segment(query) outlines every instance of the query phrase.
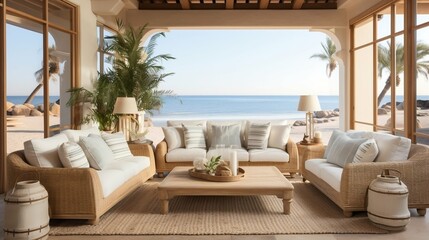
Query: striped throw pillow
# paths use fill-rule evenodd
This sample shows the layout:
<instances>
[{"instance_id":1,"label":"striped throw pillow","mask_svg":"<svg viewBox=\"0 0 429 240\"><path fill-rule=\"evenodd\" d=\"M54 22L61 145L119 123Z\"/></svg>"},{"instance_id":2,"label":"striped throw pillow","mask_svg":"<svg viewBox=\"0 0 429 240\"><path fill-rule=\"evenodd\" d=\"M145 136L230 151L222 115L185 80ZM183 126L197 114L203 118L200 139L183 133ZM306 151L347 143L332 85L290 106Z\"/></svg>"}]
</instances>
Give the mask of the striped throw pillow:
<instances>
[{"instance_id":1,"label":"striped throw pillow","mask_svg":"<svg viewBox=\"0 0 429 240\"><path fill-rule=\"evenodd\" d=\"M250 149L265 149L267 148L270 130L270 126L271 126L270 122L269 122L265 124L257 124L253 123L250 125L247 137L247 148Z\"/></svg>"},{"instance_id":2,"label":"striped throw pillow","mask_svg":"<svg viewBox=\"0 0 429 240\"><path fill-rule=\"evenodd\" d=\"M79 144L72 142L67 142L61 144L58 149L58 153L60 160L62 164L65 168L89 168L89 163L82 149Z\"/></svg>"},{"instance_id":3,"label":"striped throw pillow","mask_svg":"<svg viewBox=\"0 0 429 240\"><path fill-rule=\"evenodd\" d=\"M113 134L104 133L103 132L101 136L106 143L112 151L114 156L115 160L123 158L131 157L133 156L130 150L127 142L123 133L122 132L118 132Z\"/></svg>"},{"instance_id":4,"label":"striped throw pillow","mask_svg":"<svg viewBox=\"0 0 429 240\"><path fill-rule=\"evenodd\" d=\"M365 162L373 162L376 158L379 152L375 139L371 138L373 139L369 139L360 145L356 153L352 162L354 163Z\"/></svg>"},{"instance_id":5,"label":"striped throw pillow","mask_svg":"<svg viewBox=\"0 0 429 240\"><path fill-rule=\"evenodd\" d=\"M206 148L205 138L204 134L203 127L199 126L187 126L182 124L182 125L184 132L185 146L187 149L192 148Z\"/></svg>"}]
</instances>

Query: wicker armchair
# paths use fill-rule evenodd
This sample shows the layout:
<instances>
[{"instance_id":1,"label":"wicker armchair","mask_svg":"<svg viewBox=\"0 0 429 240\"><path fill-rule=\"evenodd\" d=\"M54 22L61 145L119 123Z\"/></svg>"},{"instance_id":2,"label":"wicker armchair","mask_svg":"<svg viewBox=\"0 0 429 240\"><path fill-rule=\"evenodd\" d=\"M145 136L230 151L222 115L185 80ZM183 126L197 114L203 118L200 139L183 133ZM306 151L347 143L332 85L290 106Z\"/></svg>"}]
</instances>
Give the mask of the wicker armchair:
<instances>
[{"instance_id":1,"label":"wicker armchair","mask_svg":"<svg viewBox=\"0 0 429 240\"><path fill-rule=\"evenodd\" d=\"M351 217L354 211L366 211L367 203L367 190L370 183L381 173L382 169L395 169L401 171L401 180L405 183L409 190L409 195L408 202L409 208L416 208L419 215L424 216L429 205L429 148L421 145L412 144L407 161L399 162L382 162L360 163L349 163L344 167L341 178L340 192L338 192L317 176L304 168L303 171L303 177L309 181L327 196L343 210L345 216ZM318 152L319 156L313 156L316 158L323 158L324 152Z\"/></svg>"},{"instance_id":2,"label":"wicker armchair","mask_svg":"<svg viewBox=\"0 0 429 240\"><path fill-rule=\"evenodd\" d=\"M148 145L141 145L138 155L148 156L150 159L150 167L145 169L135 176L131 178L107 197L103 197L102 188L98 175L94 169L90 168L43 168L31 166L27 163L23 150L17 151L12 153L7 156L7 170L8 190L14 186L16 179L26 173L35 172L40 176L40 182L47 189L49 196L50 217L54 219L87 219L89 224L97 224L100 217L118 202L141 185L155 174L155 167L152 147ZM133 149L132 153L137 155Z\"/></svg>"}]
</instances>

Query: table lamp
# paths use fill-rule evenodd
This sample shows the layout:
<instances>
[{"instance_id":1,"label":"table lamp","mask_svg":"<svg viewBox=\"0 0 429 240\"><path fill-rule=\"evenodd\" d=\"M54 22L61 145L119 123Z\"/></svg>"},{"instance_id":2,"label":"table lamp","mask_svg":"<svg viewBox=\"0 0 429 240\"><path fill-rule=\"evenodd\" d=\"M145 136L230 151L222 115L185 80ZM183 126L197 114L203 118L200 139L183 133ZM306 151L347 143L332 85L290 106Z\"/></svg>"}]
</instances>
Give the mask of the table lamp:
<instances>
[{"instance_id":1,"label":"table lamp","mask_svg":"<svg viewBox=\"0 0 429 240\"><path fill-rule=\"evenodd\" d=\"M119 118L118 131L122 131L124 134L126 140L130 142L130 132L131 128L132 118L131 114L135 114L139 112L138 111L136 101L134 97L118 97L116 100L113 112L113 114L117 114L120 115Z\"/></svg>"},{"instance_id":2,"label":"table lamp","mask_svg":"<svg viewBox=\"0 0 429 240\"><path fill-rule=\"evenodd\" d=\"M306 120L305 118L306 126L306 134L309 138L309 142L312 142L314 137L314 129L313 112L321 110L320 104L317 96L315 95L301 95L300 98L298 106L298 111L305 111L306 113Z\"/></svg>"}]
</instances>

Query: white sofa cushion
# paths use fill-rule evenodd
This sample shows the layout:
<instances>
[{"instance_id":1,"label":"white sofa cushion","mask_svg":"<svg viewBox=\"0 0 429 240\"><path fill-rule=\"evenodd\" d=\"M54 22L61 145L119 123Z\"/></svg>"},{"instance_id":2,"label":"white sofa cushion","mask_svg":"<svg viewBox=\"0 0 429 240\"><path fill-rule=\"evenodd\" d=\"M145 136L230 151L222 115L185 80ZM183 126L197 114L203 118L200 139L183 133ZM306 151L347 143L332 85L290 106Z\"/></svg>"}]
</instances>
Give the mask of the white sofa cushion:
<instances>
[{"instance_id":1,"label":"white sofa cushion","mask_svg":"<svg viewBox=\"0 0 429 240\"><path fill-rule=\"evenodd\" d=\"M90 137L80 137L79 145L81 146L86 156L91 167L97 170L101 170L107 165L111 162L115 160L113 153L106 143L101 137L93 136L94 137L88 136Z\"/></svg>"},{"instance_id":2,"label":"white sofa cushion","mask_svg":"<svg viewBox=\"0 0 429 240\"><path fill-rule=\"evenodd\" d=\"M216 146L221 144L227 147L233 146L237 147L241 147L241 141L240 137L241 125L239 124L233 124L231 125L211 125L211 131L210 144L211 142L210 148L215 148Z\"/></svg>"},{"instance_id":3,"label":"white sofa cushion","mask_svg":"<svg viewBox=\"0 0 429 240\"><path fill-rule=\"evenodd\" d=\"M78 143L72 142L68 142L61 144L58 149L58 152L60 160L62 164L65 168L89 168L89 163L83 151L83 150Z\"/></svg>"},{"instance_id":4,"label":"white sofa cushion","mask_svg":"<svg viewBox=\"0 0 429 240\"><path fill-rule=\"evenodd\" d=\"M63 143L68 142L68 137L64 134L60 133L60 134L48 138L42 139L34 139L24 142L24 153L27 160L30 165L38 167L63 167L59 157L58 152L58 147Z\"/></svg>"},{"instance_id":5,"label":"white sofa cushion","mask_svg":"<svg viewBox=\"0 0 429 240\"><path fill-rule=\"evenodd\" d=\"M206 149L198 148L187 149L185 148L179 148L171 151L166 154L166 162L192 162L197 158L205 158L206 156Z\"/></svg>"},{"instance_id":6,"label":"white sofa cushion","mask_svg":"<svg viewBox=\"0 0 429 240\"><path fill-rule=\"evenodd\" d=\"M329 164L323 166L320 171L320 175L319 177L334 189L338 192L340 192L341 181L342 171L343 173L343 168L333 164Z\"/></svg>"},{"instance_id":7,"label":"white sofa cushion","mask_svg":"<svg viewBox=\"0 0 429 240\"><path fill-rule=\"evenodd\" d=\"M305 161L305 169L320 178L328 184L337 191L340 192L341 178L343 168L340 167L334 164L328 163L326 159L313 159Z\"/></svg>"},{"instance_id":8,"label":"white sofa cushion","mask_svg":"<svg viewBox=\"0 0 429 240\"><path fill-rule=\"evenodd\" d=\"M344 134L342 134L336 138L335 142L332 143L330 151L328 154L327 159L328 162L335 164L341 167L343 167L347 164L345 163L349 163L353 162L355 156L358 149L360 145L366 141L366 139L353 139L349 137L343 133Z\"/></svg>"},{"instance_id":9,"label":"white sofa cushion","mask_svg":"<svg viewBox=\"0 0 429 240\"><path fill-rule=\"evenodd\" d=\"M379 152L376 142L373 138L367 140L359 146L359 147L352 162L354 163L365 162L373 162L377 156Z\"/></svg>"},{"instance_id":10,"label":"white sofa cushion","mask_svg":"<svg viewBox=\"0 0 429 240\"><path fill-rule=\"evenodd\" d=\"M249 161L252 162L289 162L289 154L283 150L282 150L275 148L269 148L265 149L253 149L249 150Z\"/></svg>"},{"instance_id":11,"label":"white sofa cushion","mask_svg":"<svg viewBox=\"0 0 429 240\"><path fill-rule=\"evenodd\" d=\"M291 125L273 125L272 124L268 142L268 147L271 148L277 148L283 150L287 149L286 148L287 143L289 139L291 130Z\"/></svg>"},{"instance_id":12,"label":"white sofa cushion","mask_svg":"<svg viewBox=\"0 0 429 240\"><path fill-rule=\"evenodd\" d=\"M203 127L199 126L189 126L182 124L183 129L184 133L185 146L187 149L194 148L201 148L206 149L206 144Z\"/></svg>"},{"instance_id":13,"label":"white sofa cushion","mask_svg":"<svg viewBox=\"0 0 429 240\"><path fill-rule=\"evenodd\" d=\"M102 135L97 127L93 127L88 129L82 130L77 130L69 129L62 131L68 138L70 142L79 142L81 136L84 137L90 136L88 135L91 134Z\"/></svg>"},{"instance_id":14,"label":"white sofa cushion","mask_svg":"<svg viewBox=\"0 0 429 240\"><path fill-rule=\"evenodd\" d=\"M101 136L113 153L115 159L119 159L124 158L131 157L133 156L130 150L127 142L123 133L122 132L118 132L113 134L106 133L102 133Z\"/></svg>"},{"instance_id":15,"label":"white sofa cushion","mask_svg":"<svg viewBox=\"0 0 429 240\"><path fill-rule=\"evenodd\" d=\"M270 133L271 125L270 121L266 123L262 124L256 123L251 123L247 132L246 138L247 142L247 149L266 149L268 145L268 141Z\"/></svg>"},{"instance_id":16,"label":"white sofa cushion","mask_svg":"<svg viewBox=\"0 0 429 240\"><path fill-rule=\"evenodd\" d=\"M250 120L246 122L246 127L245 129L244 136L246 136L248 135L249 127L251 124L265 124L269 122L270 122L271 126L271 128L269 136L271 137L272 129L273 126L284 126L288 125L288 120L270 119L272 120L255 119L254 120ZM247 138L245 138L244 145L242 146L247 146ZM276 147L274 146L270 145L270 140L268 140L268 147Z\"/></svg>"},{"instance_id":17,"label":"white sofa cushion","mask_svg":"<svg viewBox=\"0 0 429 240\"><path fill-rule=\"evenodd\" d=\"M237 158L239 162L248 162L249 160L249 154L247 150L243 148L236 148L232 149L224 149L223 151L227 152L223 155L227 156L224 158L227 160L229 160L229 151L232 150L237 152ZM211 148L207 153L207 159L211 159L211 157L216 156L222 155L222 150L219 150L215 148ZM223 157L222 159L224 159Z\"/></svg>"},{"instance_id":18,"label":"white sofa cushion","mask_svg":"<svg viewBox=\"0 0 429 240\"><path fill-rule=\"evenodd\" d=\"M106 165L103 170L97 172L99 178L102 186L103 193L103 197L107 197L114 191L127 181L138 174L143 170L150 166L150 158L143 156L131 156L133 157L123 158L119 160L114 160Z\"/></svg>"},{"instance_id":19,"label":"white sofa cushion","mask_svg":"<svg viewBox=\"0 0 429 240\"><path fill-rule=\"evenodd\" d=\"M162 127L163 132L165 137L165 141L167 142L168 151L170 151L179 148L183 148L185 147L184 138L183 128L181 127Z\"/></svg>"}]
</instances>

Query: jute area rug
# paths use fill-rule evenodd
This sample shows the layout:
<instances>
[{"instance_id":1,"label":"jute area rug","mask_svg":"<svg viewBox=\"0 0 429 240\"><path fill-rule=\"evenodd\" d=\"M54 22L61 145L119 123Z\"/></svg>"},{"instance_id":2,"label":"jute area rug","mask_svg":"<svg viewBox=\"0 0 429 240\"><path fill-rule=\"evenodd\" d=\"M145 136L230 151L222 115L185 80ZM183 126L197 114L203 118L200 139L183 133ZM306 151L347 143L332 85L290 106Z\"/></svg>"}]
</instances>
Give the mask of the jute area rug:
<instances>
[{"instance_id":1,"label":"jute area rug","mask_svg":"<svg viewBox=\"0 0 429 240\"><path fill-rule=\"evenodd\" d=\"M160 180L153 180L146 183L101 217L100 223L96 226L86 225L82 221L72 220L56 220L51 222L51 235L176 235L201 235L224 234L232 235L237 234L317 234L340 233L386 233L386 231L377 228L370 223L365 213L346 219L338 207L309 183L293 183L295 190L295 195L291 207L291 215L282 214L283 205L281 200L274 196L211 197L176 197L170 201L169 215L161 215L159 211L159 202L157 198L157 188Z\"/></svg>"}]
</instances>

